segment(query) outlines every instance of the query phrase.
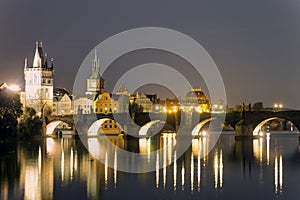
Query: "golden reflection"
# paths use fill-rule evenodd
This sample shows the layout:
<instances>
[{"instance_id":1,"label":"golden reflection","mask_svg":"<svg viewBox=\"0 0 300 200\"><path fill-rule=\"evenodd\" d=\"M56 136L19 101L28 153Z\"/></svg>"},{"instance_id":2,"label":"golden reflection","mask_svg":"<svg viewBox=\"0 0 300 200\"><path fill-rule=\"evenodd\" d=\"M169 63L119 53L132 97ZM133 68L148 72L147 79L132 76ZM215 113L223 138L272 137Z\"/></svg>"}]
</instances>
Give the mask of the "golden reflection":
<instances>
[{"instance_id":1,"label":"golden reflection","mask_svg":"<svg viewBox=\"0 0 300 200\"><path fill-rule=\"evenodd\" d=\"M148 138L140 138L139 141L139 152L145 154L147 153L148 162L150 162L151 145L151 140L150 138L146 139Z\"/></svg>"},{"instance_id":2,"label":"golden reflection","mask_svg":"<svg viewBox=\"0 0 300 200\"><path fill-rule=\"evenodd\" d=\"M203 137L202 140L203 145L202 143L203 149L203 163L204 161L203 165L206 166L206 164L208 161L208 154L207 156L208 148L207 142L208 138L207 137Z\"/></svg>"},{"instance_id":3,"label":"golden reflection","mask_svg":"<svg viewBox=\"0 0 300 200\"><path fill-rule=\"evenodd\" d=\"M259 158L259 144L258 139L254 139L253 142L253 153L255 158Z\"/></svg>"},{"instance_id":4,"label":"golden reflection","mask_svg":"<svg viewBox=\"0 0 300 200\"><path fill-rule=\"evenodd\" d=\"M105 154L105 187L107 190L108 178L108 160L107 151Z\"/></svg>"},{"instance_id":5,"label":"golden reflection","mask_svg":"<svg viewBox=\"0 0 300 200\"><path fill-rule=\"evenodd\" d=\"M38 169L39 175L41 173L42 159L41 150L41 146L39 146L38 155Z\"/></svg>"},{"instance_id":6,"label":"golden reflection","mask_svg":"<svg viewBox=\"0 0 300 200\"><path fill-rule=\"evenodd\" d=\"M218 183L218 152L215 152L214 159L214 188L217 189Z\"/></svg>"},{"instance_id":7,"label":"golden reflection","mask_svg":"<svg viewBox=\"0 0 300 200\"><path fill-rule=\"evenodd\" d=\"M74 164L74 171L76 172L78 168L78 154L76 150L75 151Z\"/></svg>"},{"instance_id":8,"label":"golden reflection","mask_svg":"<svg viewBox=\"0 0 300 200\"><path fill-rule=\"evenodd\" d=\"M274 173L274 178L275 192L276 194L278 191L278 158L276 154L275 158Z\"/></svg>"},{"instance_id":9,"label":"golden reflection","mask_svg":"<svg viewBox=\"0 0 300 200\"><path fill-rule=\"evenodd\" d=\"M165 133L163 136L163 185L165 189L166 181L166 175L167 159L167 148L166 143L167 145L167 138Z\"/></svg>"},{"instance_id":10,"label":"golden reflection","mask_svg":"<svg viewBox=\"0 0 300 200\"><path fill-rule=\"evenodd\" d=\"M114 184L116 187L117 181L117 151L115 148L114 159Z\"/></svg>"},{"instance_id":11,"label":"golden reflection","mask_svg":"<svg viewBox=\"0 0 300 200\"><path fill-rule=\"evenodd\" d=\"M173 138L171 134L168 134L167 141L168 139L168 150L167 161L168 165L172 163L171 162L172 158L171 160L172 154L172 140Z\"/></svg>"},{"instance_id":12,"label":"golden reflection","mask_svg":"<svg viewBox=\"0 0 300 200\"><path fill-rule=\"evenodd\" d=\"M197 173L198 177L197 175L198 179L197 181L198 191L200 191L200 184L201 170L201 161L200 152L200 148L198 151L198 157L197 162L198 166L197 171L198 169Z\"/></svg>"},{"instance_id":13,"label":"golden reflection","mask_svg":"<svg viewBox=\"0 0 300 200\"><path fill-rule=\"evenodd\" d=\"M74 173L73 170L74 169L73 166L74 162L73 153L73 149L71 146L70 155L70 177L72 181L73 179L74 174L72 173Z\"/></svg>"},{"instance_id":14,"label":"golden reflection","mask_svg":"<svg viewBox=\"0 0 300 200\"><path fill-rule=\"evenodd\" d=\"M182 190L184 190L185 178L185 174L184 161L182 163L181 177L182 185Z\"/></svg>"},{"instance_id":15,"label":"golden reflection","mask_svg":"<svg viewBox=\"0 0 300 200\"><path fill-rule=\"evenodd\" d=\"M279 180L280 192L282 192L283 186L283 166L282 155L280 155L279 166Z\"/></svg>"},{"instance_id":16,"label":"golden reflection","mask_svg":"<svg viewBox=\"0 0 300 200\"><path fill-rule=\"evenodd\" d=\"M157 150L156 161L156 188L160 187L159 186L159 154Z\"/></svg>"},{"instance_id":17,"label":"golden reflection","mask_svg":"<svg viewBox=\"0 0 300 200\"><path fill-rule=\"evenodd\" d=\"M8 198L8 189L9 185L8 187L8 182L7 178L3 179L2 178L1 183L0 198L4 200L7 200Z\"/></svg>"},{"instance_id":18,"label":"golden reflection","mask_svg":"<svg viewBox=\"0 0 300 200\"><path fill-rule=\"evenodd\" d=\"M53 155L54 153L55 148L56 150L55 146L55 142L53 138L47 138L46 141L46 150L47 154Z\"/></svg>"},{"instance_id":19,"label":"golden reflection","mask_svg":"<svg viewBox=\"0 0 300 200\"><path fill-rule=\"evenodd\" d=\"M223 186L223 155L222 148L219 152L217 151L215 152L214 157L214 188L217 189L219 185L219 188L222 188Z\"/></svg>"},{"instance_id":20,"label":"golden reflection","mask_svg":"<svg viewBox=\"0 0 300 200\"><path fill-rule=\"evenodd\" d=\"M220 151L220 164L219 169L220 167L219 171L220 169L219 175L220 173L220 188L224 187L223 186L223 157L222 148Z\"/></svg>"},{"instance_id":21,"label":"golden reflection","mask_svg":"<svg viewBox=\"0 0 300 200\"><path fill-rule=\"evenodd\" d=\"M26 162L25 171L25 186L24 195L24 199L33 200L37 199L41 199L41 188L40 177L38 171L38 167L36 162L30 160Z\"/></svg>"},{"instance_id":22,"label":"golden reflection","mask_svg":"<svg viewBox=\"0 0 300 200\"><path fill-rule=\"evenodd\" d=\"M190 176L191 180L191 191L195 190L194 189L194 157L192 152L191 157L191 178Z\"/></svg>"},{"instance_id":23,"label":"golden reflection","mask_svg":"<svg viewBox=\"0 0 300 200\"><path fill-rule=\"evenodd\" d=\"M173 163L174 167L174 171L173 169L174 173L173 171L174 181L174 191L176 191L177 181L177 159L176 150L174 153L174 165Z\"/></svg>"},{"instance_id":24,"label":"golden reflection","mask_svg":"<svg viewBox=\"0 0 300 200\"><path fill-rule=\"evenodd\" d=\"M97 187L97 175L96 162L92 161L89 161L87 164L87 178L86 176L87 182L87 195L88 199L97 199L99 195L98 196L99 191Z\"/></svg>"},{"instance_id":25,"label":"golden reflection","mask_svg":"<svg viewBox=\"0 0 300 200\"><path fill-rule=\"evenodd\" d=\"M269 167L270 159L270 133L266 133L267 147L267 164Z\"/></svg>"},{"instance_id":26,"label":"golden reflection","mask_svg":"<svg viewBox=\"0 0 300 200\"><path fill-rule=\"evenodd\" d=\"M63 183L64 180L64 151L62 148L61 157L61 179Z\"/></svg>"},{"instance_id":27,"label":"golden reflection","mask_svg":"<svg viewBox=\"0 0 300 200\"><path fill-rule=\"evenodd\" d=\"M259 138L260 154L260 165L262 165L263 157L263 138Z\"/></svg>"},{"instance_id":28,"label":"golden reflection","mask_svg":"<svg viewBox=\"0 0 300 200\"><path fill-rule=\"evenodd\" d=\"M279 161L278 159L278 155L275 156L274 171L274 181L275 191L276 195L278 192L278 190L281 194L283 190L283 162L282 155L279 156Z\"/></svg>"}]
</instances>

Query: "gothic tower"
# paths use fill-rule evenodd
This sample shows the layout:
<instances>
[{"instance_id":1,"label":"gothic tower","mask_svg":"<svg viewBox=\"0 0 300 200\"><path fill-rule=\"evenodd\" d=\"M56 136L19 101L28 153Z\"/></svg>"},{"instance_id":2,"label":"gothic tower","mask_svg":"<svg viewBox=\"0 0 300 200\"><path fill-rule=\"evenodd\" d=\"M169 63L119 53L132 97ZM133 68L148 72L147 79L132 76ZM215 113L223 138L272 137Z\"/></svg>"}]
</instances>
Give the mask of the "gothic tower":
<instances>
[{"instance_id":1,"label":"gothic tower","mask_svg":"<svg viewBox=\"0 0 300 200\"><path fill-rule=\"evenodd\" d=\"M42 42L36 42L36 46L35 53L32 66L27 66L27 57L25 60L24 72L25 84L25 107L31 107L35 109L37 113L47 114L51 113L53 104L53 76L54 72L53 67L53 58L51 58L51 62L52 63L48 64L47 54L44 54L42 44Z\"/></svg>"},{"instance_id":2,"label":"gothic tower","mask_svg":"<svg viewBox=\"0 0 300 200\"><path fill-rule=\"evenodd\" d=\"M95 48L95 53L94 58L92 62L92 74L90 78L88 79L87 80L87 90L86 94L95 95L104 93L104 78L103 80L101 76L100 78L100 62L98 58L97 57L97 53Z\"/></svg>"}]
</instances>

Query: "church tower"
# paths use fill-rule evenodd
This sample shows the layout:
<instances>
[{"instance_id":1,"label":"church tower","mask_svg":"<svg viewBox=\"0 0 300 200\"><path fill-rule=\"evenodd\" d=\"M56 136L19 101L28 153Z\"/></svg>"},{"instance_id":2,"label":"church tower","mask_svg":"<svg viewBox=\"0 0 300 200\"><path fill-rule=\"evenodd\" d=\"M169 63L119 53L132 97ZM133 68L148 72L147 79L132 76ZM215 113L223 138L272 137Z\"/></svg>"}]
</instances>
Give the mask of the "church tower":
<instances>
[{"instance_id":1,"label":"church tower","mask_svg":"<svg viewBox=\"0 0 300 200\"><path fill-rule=\"evenodd\" d=\"M87 80L87 90L86 94L95 95L104 93L104 78L103 80L101 76L100 78L100 62L98 57L97 56L97 52L95 48L95 53L94 58L92 62L92 74L90 78L88 79Z\"/></svg>"},{"instance_id":2,"label":"church tower","mask_svg":"<svg viewBox=\"0 0 300 200\"><path fill-rule=\"evenodd\" d=\"M42 42L36 42L35 53L32 66L27 66L27 57L25 60L24 72L25 84L25 107L31 107L35 109L37 113L49 114L52 112L53 100L53 76L54 72L53 67L53 58L51 58L51 62L52 63L48 64L48 59L47 54L44 54L42 44Z\"/></svg>"}]
</instances>

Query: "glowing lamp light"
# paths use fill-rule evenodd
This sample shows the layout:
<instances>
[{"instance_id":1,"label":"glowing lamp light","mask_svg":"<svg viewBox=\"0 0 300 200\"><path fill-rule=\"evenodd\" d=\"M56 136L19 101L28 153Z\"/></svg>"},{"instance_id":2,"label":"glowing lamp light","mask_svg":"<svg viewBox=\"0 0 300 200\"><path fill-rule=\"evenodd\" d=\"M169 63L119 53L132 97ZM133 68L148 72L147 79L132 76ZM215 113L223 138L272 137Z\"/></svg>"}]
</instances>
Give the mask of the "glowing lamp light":
<instances>
[{"instance_id":1,"label":"glowing lamp light","mask_svg":"<svg viewBox=\"0 0 300 200\"><path fill-rule=\"evenodd\" d=\"M21 90L21 89L18 85L14 84L12 86L11 84L8 88L12 91L13 91L17 92Z\"/></svg>"},{"instance_id":2,"label":"glowing lamp light","mask_svg":"<svg viewBox=\"0 0 300 200\"><path fill-rule=\"evenodd\" d=\"M201 135L203 136L207 136L207 132L206 131L202 131Z\"/></svg>"}]
</instances>

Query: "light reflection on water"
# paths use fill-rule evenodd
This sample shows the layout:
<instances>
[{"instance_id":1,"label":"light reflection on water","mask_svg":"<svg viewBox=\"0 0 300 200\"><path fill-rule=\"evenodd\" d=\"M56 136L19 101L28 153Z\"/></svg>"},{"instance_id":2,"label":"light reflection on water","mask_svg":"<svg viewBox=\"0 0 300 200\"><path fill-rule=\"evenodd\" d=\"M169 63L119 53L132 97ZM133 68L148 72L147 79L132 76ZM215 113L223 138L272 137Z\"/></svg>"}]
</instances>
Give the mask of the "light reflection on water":
<instances>
[{"instance_id":1,"label":"light reflection on water","mask_svg":"<svg viewBox=\"0 0 300 200\"><path fill-rule=\"evenodd\" d=\"M287 133L283 134L269 133L256 140L234 140L234 134L226 134L222 135L216 145L208 155L209 145L209 136L205 137L194 138L190 147L185 154L179 157L176 153L176 136L167 134L151 138L133 139L117 136L109 136L110 140L119 147L123 149L147 154L160 148L167 147L162 151L157 153L153 161L149 156L147 162L156 162L156 171L143 174L129 174L107 167L110 158L115 169L118 165L118 154L116 150L105 149L106 145L98 138L89 139L88 146L97 154L103 154L103 164L90 155L79 139L65 138L44 138L40 140L24 142L1 141L0 168L1 175L0 199L62 199L66 198L83 199L118 199L123 198L164 199L168 198L177 199L187 198L226 199L271 199L278 197L287 199L300 195L298 188L300 173L300 157L298 136ZM114 152L111 157L108 152Z\"/></svg>"}]
</instances>

